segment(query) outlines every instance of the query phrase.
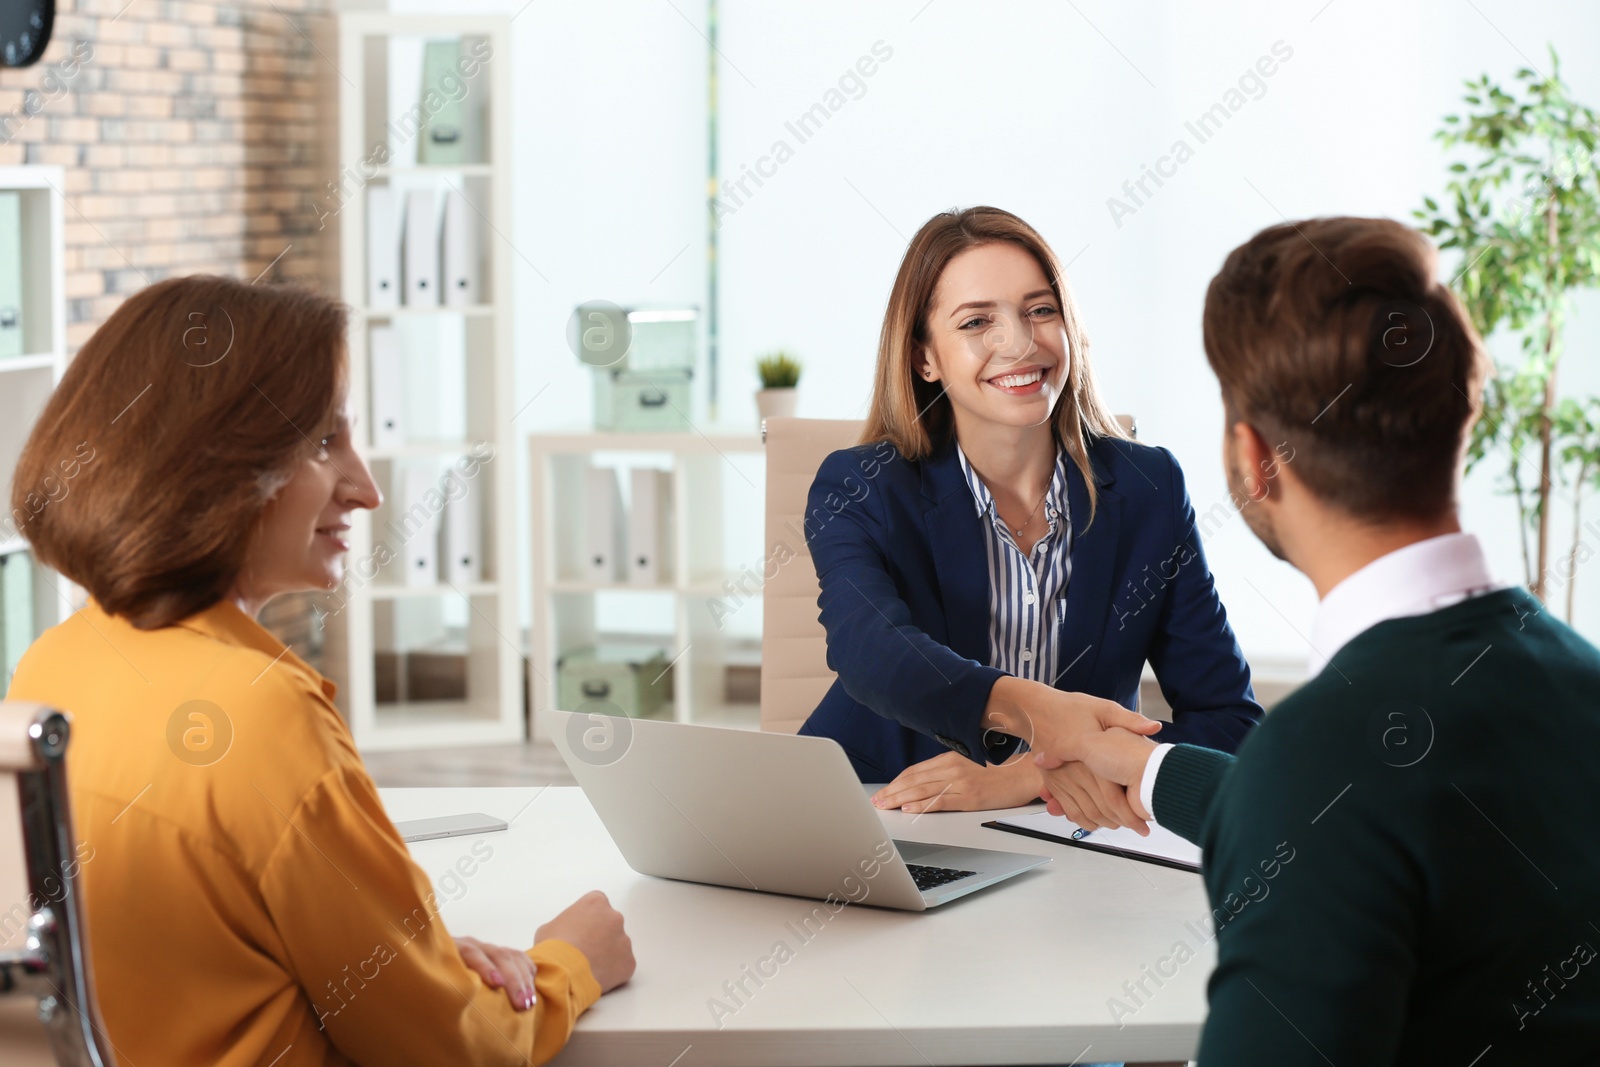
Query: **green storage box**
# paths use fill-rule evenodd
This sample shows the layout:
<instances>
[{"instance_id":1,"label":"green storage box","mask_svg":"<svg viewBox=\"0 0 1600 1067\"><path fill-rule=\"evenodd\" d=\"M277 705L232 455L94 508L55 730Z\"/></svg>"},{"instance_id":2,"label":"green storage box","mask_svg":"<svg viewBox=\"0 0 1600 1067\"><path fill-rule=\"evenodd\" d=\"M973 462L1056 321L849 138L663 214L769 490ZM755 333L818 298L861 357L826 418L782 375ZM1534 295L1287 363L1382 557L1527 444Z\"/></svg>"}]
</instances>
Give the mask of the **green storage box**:
<instances>
[{"instance_id":1,"label":"green storage box","mask_svg":"<svg viewBox=\"0 0 1600 1067\"><path fill-rule=\"evenodd\" d=\"M698 341L698 311L694 308L675 309L633 309L628 312L630 343L625 359L615 368L649 373L665 371L689 371L695 366Z\"/></svg>"},{"instance_id":2,"label":"green storage box","mask_svg":"<svg viewBox=\"0 0 1600 1067\"><path fill-rule=\"evenodd\" d=\"M604 368L595 370L595 425L598 430L624 432L684 431L689 429L691 371L685 369L646 371Z\"/></svg>"},{"instance_id":3,"label":"green storage box","mask_svg":"<svg viewBox=\"0 0 1600 1067\"><path fill-rule=\"evenodd\" d=\"M667 702L670 678L666 652L658 646L630 644L605 644L574 649L561 657L557 664L559 709L607 711L606 704L616 709L616 713L632 717L670 717L670 707Z\"/></svg>"}]
</instances>

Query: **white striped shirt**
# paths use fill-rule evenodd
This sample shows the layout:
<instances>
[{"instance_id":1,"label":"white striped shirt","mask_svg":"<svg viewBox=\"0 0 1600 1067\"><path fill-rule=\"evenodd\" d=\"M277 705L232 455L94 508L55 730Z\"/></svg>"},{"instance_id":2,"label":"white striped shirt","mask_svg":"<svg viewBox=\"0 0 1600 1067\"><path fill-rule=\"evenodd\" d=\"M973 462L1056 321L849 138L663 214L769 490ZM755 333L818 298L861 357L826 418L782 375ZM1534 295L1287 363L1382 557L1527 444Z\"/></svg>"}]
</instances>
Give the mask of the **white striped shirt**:
<instances>
[{"instance_id":1,"label":"white striped shirt","mask_svg":"<svg viewBox=\"0 0 1600 1067\"><path fill-rule=\"evenodd\" d=\"M1054 474L1042 506L1048 529L1026 556L999 515L992 496L957 443L958 458L983 525L990 583L990 666L1014 676L1053 684L1057 674L1059 634L1066 606L1066 593L1071 571L1071 532L1067 483L1067 454L1058 446Z\"/></svg>"}]
</instances>

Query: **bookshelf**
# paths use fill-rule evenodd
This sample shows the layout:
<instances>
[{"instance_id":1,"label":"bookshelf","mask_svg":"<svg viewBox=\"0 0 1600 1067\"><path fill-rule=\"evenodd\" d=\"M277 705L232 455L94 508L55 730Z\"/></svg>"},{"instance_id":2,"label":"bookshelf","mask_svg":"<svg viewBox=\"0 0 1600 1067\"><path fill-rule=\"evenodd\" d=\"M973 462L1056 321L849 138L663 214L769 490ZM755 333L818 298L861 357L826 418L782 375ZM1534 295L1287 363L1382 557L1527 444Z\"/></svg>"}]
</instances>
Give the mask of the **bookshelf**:
<instances>
[{"instance_id":1,"label":"bookshelf","mask_svg":"<svg viewBox=\"0 0 1600 1067\"><path fill-rule=\"evenodd\" d=\"M523 643L518 618L512 382L511 260L510 91L510 19L500 15L416 15L360 10L338 16L340 178L321 207L337 219L341 294L352 309L349 343L352 394L360 399L366 455L386 502L353 522L346 581L322 606L324 670L340 685L340 705L358 745L366 751L513 742L526 737ZM480 279L469 305L375 307L369 303L368 191L387 188L398 205L414 190L466 199ZM480 573L468 581L449 578L441 560L437 580L414 585L406 580L406 551L413 538L434 536L411 521L418 503L403 488L419 472L442 490L462 482L478 516ZM403 352L404 440L374 448L373 336L381 327ZM421 159L438 101L451 97L477 111L482 121L466 120L465 155L444 164ZM427 47L452 41L477 62L471 76L457 69L447 82L423 73Z\"/></svg>"},{"instance_id":2,"label":"bookshelf","mask_svg":"<svg viewBox=\"0 0 1600 1067\"><path fill-rule=\"evenodd\" d=\"M551 736L545 713L559 707L558 663L570 652L589 645L644 644L660 648L671 665L672 695L669 716L676 721L758 729L760 708L754 694L729 693L730 667L753 679L759 666L765 458L759 434L711 430L665 433L544 432L528 436L532 530L535 534L532 568L532 639L530 671L536 740ZM628 492L627 469L649 467L670 472L669 554L661 581L646 585L625 580L593 581L585 577L585 470L591 466L618 467L624 495Z\"/></svg>"},{"instance_id":3,"label":"bookshelf","mask_svg":"<svg viewBox=\"0 0 1600 1067\"><path fill-rule=\"evenodd\" d=\"M40 412L66 367L63 205L58 191L65 188L64 171L57 165L0 166L0 192L18 197L18 227L14 235L8 226L0 225L0 256L15 258L20 270L20 302L17 306L21 339L19 355L0 355L0 501L5 502L0 516L0 693L9 685L9 674L21 649L43 630L63 620L73 609L71 585L60 575L34 564L10 504L13 474L23 448ZM51 487L38 487L41 506L47 507ZM0 315L10 315L9 308L0 307Z\"/></svg>"}]
</instances>

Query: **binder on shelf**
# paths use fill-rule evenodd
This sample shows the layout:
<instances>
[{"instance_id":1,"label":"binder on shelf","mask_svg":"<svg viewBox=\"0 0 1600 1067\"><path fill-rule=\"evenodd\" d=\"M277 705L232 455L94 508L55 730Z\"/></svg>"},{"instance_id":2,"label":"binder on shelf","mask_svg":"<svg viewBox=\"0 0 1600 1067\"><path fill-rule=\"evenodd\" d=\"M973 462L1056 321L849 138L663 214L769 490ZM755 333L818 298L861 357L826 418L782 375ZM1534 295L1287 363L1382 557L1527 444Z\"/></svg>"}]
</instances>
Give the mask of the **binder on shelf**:
<instances>
[{"instance_id":1,"label":"binder on shelf","mask_svg":"<svg viewBox=\"0 0 1600 1067\"><path fill-rule=\"evenodd\" d=\"M481 282L481 267L478 244L478 233L471 206L463 193L453 189L446 193L441 239L442 283L444 291L444 301L447 306L470 306L480 302Z\"/></svg>"},{"instance_id":2,"label":"binder on shelf","mask_svg":"<svg viewBox=\"0 0 1600 1067\"><path fill-rule=\"evenodd\" d=\"M0 632L0 653L3 657L3 675L0 679L7 687L20 659L34 638L33 563L31 555L25 550L0 555Z\"/></svg>"},{"instance_id":3,"label":"binder on shelf","mask_svg":"<svg viewBox=\"0 0 1600 1067\"><path fill-rule=\"evenodd\" d=\"M387 186L374 185L367 188L367 231L368 305L374 309L391 309L399 306L401 281L400 260L401 251L399 222L396 211L394 190Z\"/></svg>"},{"instance_id":4,"label":"binder on shelf","mask_svg":"<svg viewBox=\"0 0 1600 1067\"><path fill-rule=\"evenodd\" d=\"M24 355L24 333L22 289L22 265L21 200L17 191L0 192L0 359Z\"/></svg>"},{"instance_id":5,"label":"binder on shelf","mask_svg":"<svg viewBox=\"0 0 1600 1067\"><path fill-rule=\"evenodd\" d=\"M589 582L610 583L620 580L622 554L626 551L619 483L616 469L611 467L589 467L585 472L584 572Z\"/></svg>"},{"instance_id":6,"label":"binder on shelf","mask_svg":"<svg viewBox=\"0 0 1600 1067\"><path fill-rule=\"evenodd\" d=\"M408 306L437 306L439 302L439 242L435 192L430 189L414 189L407 192L403 242L404 250L404 303Z\"/></svg>"},{"instance_id":7,"label":"binder on shelf","mask_svg":"<svg viewBox=\"0 0 1600 1067\"><path fill-rule=\"evenodd\" d=\"M443 542L444 573L447 579L457 586L477 583L482 580L481 504L474 483L468 482L466 494L448 502L445 511Z\"/></svg>"},{"instance_id":8,"label":"binder on shelf","mask_svg":"<svg viewBox=\"0 0 1600 1067\"><path fill-rule=\"evenodd\" d=\"M402 447L406 439L404 419L404 370L398 337L393 326L375 325L369 331L372 437L373 447L381 449Z\"/></svg>"},{"instance_id":9,"label":"binder on shelf","mask_svg":"<svg viewBox=\"0 0 1600 1067\"><path fill-rule=\"evenodd\" d=\"M671 472L653 468L636 468L631 471L631 505L628 518L627 578L632 584L657 585L670 578L666 557L669 551Z\"/></svg>"},{"instance_id":10,"label":"binder on shelf","mask_svg":"<svg viewBox=\"0 0 1600 1067\"><path fill-rule=\"evenodd\" d=\"M437 561L439 516L428 501L429 496L437 493L436 472L427 466L411 464L404 466L400 498L401 515L398 524L405 536L402 558L405 566L405 584L409 586L431 586L438 584L439 572Z\"/></svg>"}]
</instances>

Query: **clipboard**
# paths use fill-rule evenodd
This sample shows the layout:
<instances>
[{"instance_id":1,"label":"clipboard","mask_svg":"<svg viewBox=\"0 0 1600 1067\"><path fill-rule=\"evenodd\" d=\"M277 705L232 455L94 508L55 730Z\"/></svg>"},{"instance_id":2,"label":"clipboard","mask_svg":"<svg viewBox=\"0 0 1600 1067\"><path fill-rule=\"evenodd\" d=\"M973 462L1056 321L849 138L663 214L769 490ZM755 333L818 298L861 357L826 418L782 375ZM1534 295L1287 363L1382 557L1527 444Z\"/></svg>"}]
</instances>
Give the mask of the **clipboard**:
<instances>
[{"instance_id":1,"label":"clipboard","mask_svg":"<svg viewBox=\"0 0 1600 1067\"><path fill-rule=\"evenodd\" d=\"M1152 825L1150 837L1142 837L1130 829L1105 829L1088 832L1082 839L1073 839L1072 834L1081 827L1066 818L1041 811L1009 816L983 823L983 827L1008 832L1194 873L1201 872L1201 850L1198 846L1159 826Z\"/></svg>"}]
</instances>

